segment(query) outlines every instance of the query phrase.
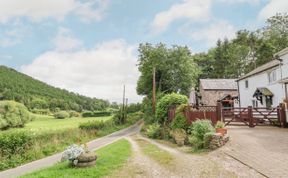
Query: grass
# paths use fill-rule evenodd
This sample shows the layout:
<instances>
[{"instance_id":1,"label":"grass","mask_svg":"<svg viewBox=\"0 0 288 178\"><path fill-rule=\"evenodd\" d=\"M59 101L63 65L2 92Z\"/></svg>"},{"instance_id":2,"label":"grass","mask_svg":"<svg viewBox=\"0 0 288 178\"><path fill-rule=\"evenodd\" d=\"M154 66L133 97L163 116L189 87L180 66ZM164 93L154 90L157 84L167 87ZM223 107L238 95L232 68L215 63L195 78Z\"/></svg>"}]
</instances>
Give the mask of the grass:
<instances>
[{"instance_id":1,"label":"grass","mask_svg":"<svg viewBox=\"0 0 288 178\"><path fill-rule=\"evenodd\" d=\"M174 159L172 155L168 152L159 148L158 146L151 143L142 139L138 139L136 140L144 154L150 157L154 160L160 164L162 164L166 165L172 163L172 162Z\"/></svg>"},{"instance_id":2,"label":"grass","mask_svg":"<svg viewBox=\"0 0 288 178\"><path fill-rule=\"evenodd\" d=\"M62 178L74 178L93 177L95 178L109 175L113 171L122 167L130 156L132 151L130 143L127 140L123 139L102 148L95 152L98 158L96 162L96 166L91 167L87 168L73 168L66 162L59 163L53 166L33 173L26 175L22 176L22 178L49 178L53 177Z\"/></svg>"},{"instance_id":3,"label":"grass","mask_svg":"<svg viewBox=\"0 0 288 178\"><path fill-rule=\"evenodd\" d=\"M135 118L123 125L112 125L109 127L98 130L82 130L78 128L79 123L83 122L81 118L74 119L72 118L68 118L64 120L60 120L48 118L41 118L37 121L38 120L33 121L32 125L26 125L22 130L29 134L33 138L25 145L30 145L27 147L25 146L24 151L11 153L9 152L2 152L5 154L0 155L0 171L10 168L16 167L22 164L24 164L62 151L68 146L74 143L78 144L82 144L94 139L110 134L114 132L125 128L135 123L137 118ZM14 132L18 132L21 128L16 129L10 129L6 131L0 132L0 134L8 135ZM86 122L90 119L90 121L93 119L99 120L100 119L108 119L112 117L98 117L96 118L89 118L89 119L83 118L84 122ZM37 130L36 126L44 127L45 125L49 127L55 127L54 129L50 128L45 129ZM58 125L52 122L59 121ZM31 129L36 129L32 133Z\"/></svg>"},{"instance_id":4,"label":"grass","mask_svg":"<svg viewBox=\"0 0 288 178\"><path fill-rule=\"evenodd\" d=\"M51 116L37 115L35 119L33 121L26 123L24 128L14 128L7 130L7 131L20 130L25 130L33 132L41 133L42 132L57 131L70 129L77 128L81 123L91 121L101 120L105 121L111 119L112 116L103 117L99 117L83 118L82 117L76 118L56 119L55 118ZM6 132L6 131L2 131L2 132Z\"/></svg>"}]
</instances>

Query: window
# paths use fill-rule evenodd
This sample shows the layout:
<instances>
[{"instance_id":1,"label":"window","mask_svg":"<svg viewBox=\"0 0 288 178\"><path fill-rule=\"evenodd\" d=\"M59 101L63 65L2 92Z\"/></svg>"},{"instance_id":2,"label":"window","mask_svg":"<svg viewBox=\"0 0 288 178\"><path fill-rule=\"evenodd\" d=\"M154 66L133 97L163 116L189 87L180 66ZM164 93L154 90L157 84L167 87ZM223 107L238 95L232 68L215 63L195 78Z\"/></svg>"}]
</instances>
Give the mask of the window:
<instances>
[{"instance_id":1,"label":"window","mask_svg":"<svg viewBox=\"0 0 288 178\"><path fill-rule=\"evenodd\" d=\"M248 80L246 80L245 83L245 88L248 88L249 86Z\"/></svg>"},{"instance_id":2,"label":"window","mask_svg":"<svg viewBox=\"0 0 288 178\"><path fill-rule=\"evenodd\" d=\"M269 83L272 83L276 81L276 70L274 70L268 73L268 77Z\"/></svg>"},{"instance_id":3,"label":"window","mask_svg":"<svg viewBox=\"0 0 288 178\"><path fill-rule=\"evenodd\" d=\"M257 108L258 106L258 101L256 100L252 100L252 104L253 108Z\"/></svg>"}]
</instances>

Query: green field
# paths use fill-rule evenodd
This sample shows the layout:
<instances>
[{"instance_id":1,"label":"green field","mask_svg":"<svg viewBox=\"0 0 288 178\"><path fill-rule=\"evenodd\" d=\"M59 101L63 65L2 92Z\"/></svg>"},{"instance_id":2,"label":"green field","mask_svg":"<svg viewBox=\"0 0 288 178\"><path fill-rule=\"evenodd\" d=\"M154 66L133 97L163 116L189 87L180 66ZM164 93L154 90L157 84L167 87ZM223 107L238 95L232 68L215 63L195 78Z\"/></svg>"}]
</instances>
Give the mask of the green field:
<instances>
[{"instance_id":1,"label":"green field","mask_svg":"<svg viewBox=\"0 0 288 178\"><path fill-rule=\"evenodd\" d=\"M94 177L101 177L109 175L111 172L120 168L125 164L126 160L130 157L132 152L130 143L126 140L123 139L102 148L96 151L98 158L96 162L96 166L88 168L74 168L69 166L68 162L59 163L54 166L35 172L21 177L26 178L39 178L37 177L45 178L58 177L56 178L67 177L71 178Z\"/></svg>"},{"instance_id":2,"label":"green field","mask_svg":"<svg viewBox=\"0 0 288 178\"><path fill-rule=\"evenodd\" d=\"M105 121L111 119L112 116L101 117L97 117L81 118L83 117L76 118L56 119L53 117L52 116L36 115L36 116L35 120L32 121L27 123L24 128L14 128L7 130L7 131L18 130L25 130L35 132L43 132L59 130L64 130L78 127L80 123L91 121L101 121L101 120ZM2 132L6 132L6 131L2 131Z\"/></svg>"}]
</instances>

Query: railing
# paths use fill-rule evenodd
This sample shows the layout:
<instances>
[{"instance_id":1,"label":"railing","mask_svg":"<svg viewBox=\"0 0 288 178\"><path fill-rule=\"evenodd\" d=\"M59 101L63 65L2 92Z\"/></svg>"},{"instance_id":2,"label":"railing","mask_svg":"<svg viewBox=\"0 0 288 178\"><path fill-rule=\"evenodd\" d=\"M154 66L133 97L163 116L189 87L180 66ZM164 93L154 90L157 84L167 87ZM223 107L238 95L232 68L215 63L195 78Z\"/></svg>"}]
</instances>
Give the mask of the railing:
<instances>
[{"instance_id":1,"label":"railing","mask_svg":"<svg viewBox=\"0 0 288 178\"><path fill-rule=\"evenodd\" d=\"M186 116L188 122L191 123L198 119L207 119L211 120L214 125L217 121L222 120L227 125L237 124L241 123L250 127L254 127L260 125L270 125L284 127L286 124L286 120L285 105L279 105L278 107L270 108L259 107L255 108L251 107L252 106L246 107L222 107L221 103L217 103L217 106L187 106L183 114ZM176 106L170 108L168 115L169 120L172 121L175 116Z\"/></svg>"}]
</instances>

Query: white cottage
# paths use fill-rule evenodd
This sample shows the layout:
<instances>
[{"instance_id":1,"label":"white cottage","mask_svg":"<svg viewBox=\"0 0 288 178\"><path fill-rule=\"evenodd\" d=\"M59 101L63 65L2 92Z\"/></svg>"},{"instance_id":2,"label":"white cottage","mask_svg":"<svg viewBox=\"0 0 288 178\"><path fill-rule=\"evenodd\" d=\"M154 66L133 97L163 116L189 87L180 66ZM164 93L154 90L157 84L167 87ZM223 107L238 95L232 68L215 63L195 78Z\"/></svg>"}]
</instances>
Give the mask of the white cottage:
<instances>
[{"instance_id":1,"label":"white cottage","mask_svg":"<svg viewBox=\"0 0 288 178\"><path fill-rule=\"evenodd\" d=\"M239 103L240 107L245 107L249 106L258 107L276 107L280 103L284 101L288 102L288 89L287 91L288 85L288 47L275 54L275 60L269 62L257 68L236 80L237 81L239 96Z\"/></svg>"}]
</instances>

